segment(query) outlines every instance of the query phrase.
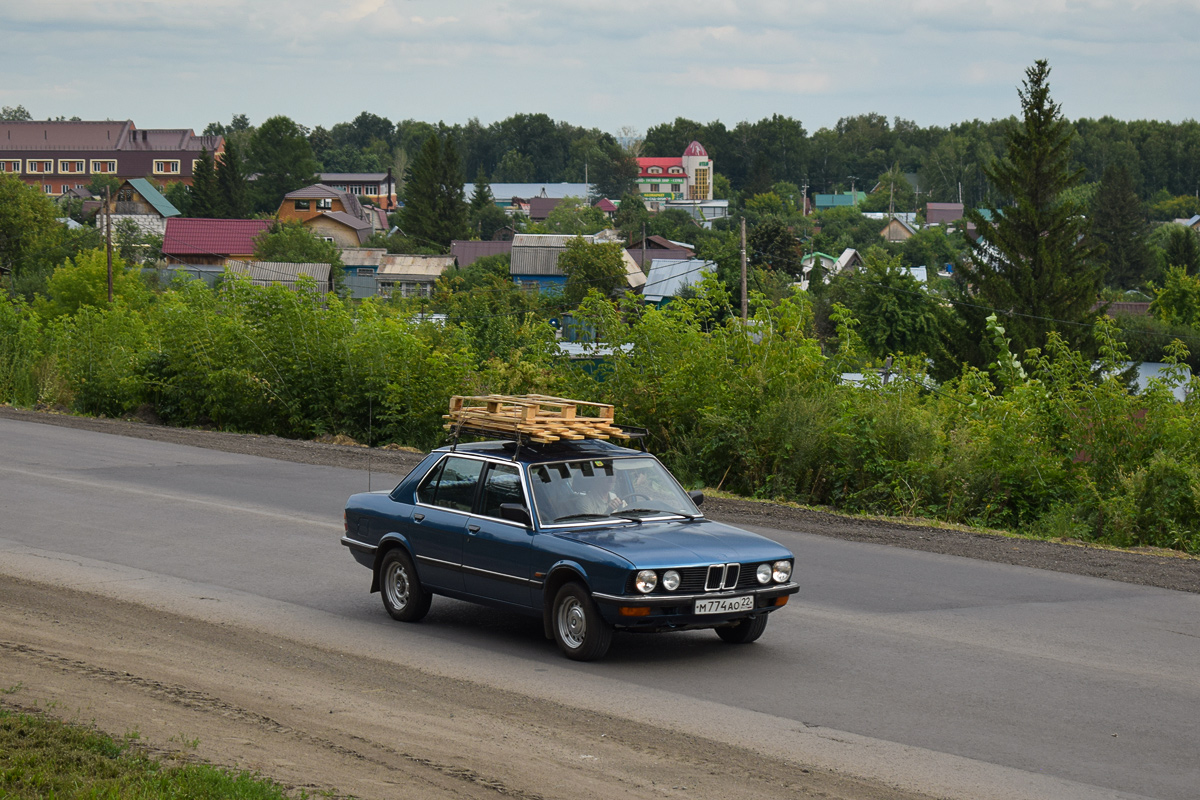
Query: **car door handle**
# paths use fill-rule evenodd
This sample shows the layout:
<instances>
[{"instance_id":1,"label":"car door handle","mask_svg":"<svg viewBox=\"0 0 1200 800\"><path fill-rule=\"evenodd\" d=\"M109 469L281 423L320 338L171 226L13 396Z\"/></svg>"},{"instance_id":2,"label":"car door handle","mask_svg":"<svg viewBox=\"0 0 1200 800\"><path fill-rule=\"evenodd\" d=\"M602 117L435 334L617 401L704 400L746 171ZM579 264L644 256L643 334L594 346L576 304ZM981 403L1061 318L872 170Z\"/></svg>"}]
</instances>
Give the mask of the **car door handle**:
<instances>
[{"instance_id":1,"label":"car door handle","mask_svg":"<svg viewBox=\"0 0 1200 800\"><path fill-rule=\"evenodd\" d=\"M421 513L413 513L413 519L418 522L423 521L425 515Z\"/></svg>"},{"instance_id":2,"label":"car door handle","mask_svg":"<svg viewBox=\"0 0 1200 800\"><path fill-rule=\"evenodd\" d=\"M477 533L480 529L480 525L471 524L473 525L468 525L469 532L473 533Z\"/></svg>"}]
</instances>

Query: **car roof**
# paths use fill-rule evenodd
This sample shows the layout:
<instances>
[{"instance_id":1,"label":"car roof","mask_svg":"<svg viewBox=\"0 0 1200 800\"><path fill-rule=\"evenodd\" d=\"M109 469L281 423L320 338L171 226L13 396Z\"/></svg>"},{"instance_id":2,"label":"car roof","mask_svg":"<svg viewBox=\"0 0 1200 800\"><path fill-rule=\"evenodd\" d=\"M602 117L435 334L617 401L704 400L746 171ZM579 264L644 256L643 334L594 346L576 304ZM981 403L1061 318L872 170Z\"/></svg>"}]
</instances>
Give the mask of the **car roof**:
<instances>
[{"instance_id":1,"label":"car roof","mask_svg":"<svg viewBox=\"0 0 1200 800\"><path fill-rule=\"evenodd\" d=\"M438 448L433 452L456 452L494 457L529 464L554 462L575 458L604 458L645 455L644 451L623 447L601 439L586 439L577 441L562 441L548 444L523 442L518 450L514 441L461 442L454 446L449 445ZM517 458L513 458L515 450Z\"/></svg>"}]
</instances>

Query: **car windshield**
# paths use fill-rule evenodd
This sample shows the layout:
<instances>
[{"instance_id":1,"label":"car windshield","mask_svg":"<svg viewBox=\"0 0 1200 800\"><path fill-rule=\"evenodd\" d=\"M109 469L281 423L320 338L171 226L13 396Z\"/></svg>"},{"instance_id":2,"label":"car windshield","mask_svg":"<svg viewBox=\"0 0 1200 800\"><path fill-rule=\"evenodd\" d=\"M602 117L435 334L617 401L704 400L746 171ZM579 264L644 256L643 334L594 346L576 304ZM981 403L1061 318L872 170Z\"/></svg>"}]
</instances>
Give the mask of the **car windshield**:
<instances>
[{"instance_id":1,"label":"car windshield","mask_svg":"<svg viewBox=\"0 0 1200 800\"><path fill-rule=\"evenodd\" d=\"M539 519L543 525L562 524L615 517L634 519L661 515L698 516L700 511L658 460L648 455L621 458L577 460L534 465L529 468L530 483Z\"/></svg>"}]
</instances>

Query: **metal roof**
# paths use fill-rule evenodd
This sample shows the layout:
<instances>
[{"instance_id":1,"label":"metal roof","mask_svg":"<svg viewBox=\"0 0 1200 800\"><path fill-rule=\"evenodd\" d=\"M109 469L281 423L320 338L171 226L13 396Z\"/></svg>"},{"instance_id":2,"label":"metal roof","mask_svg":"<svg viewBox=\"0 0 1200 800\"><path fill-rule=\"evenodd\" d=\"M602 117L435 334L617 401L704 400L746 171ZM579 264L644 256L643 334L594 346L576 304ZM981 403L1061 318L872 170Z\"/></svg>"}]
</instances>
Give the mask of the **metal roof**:
<instances>
[{"instance_id":1,"label":"metal roof","mask_svg":"<svg viewBox=\"0 0 1200 800\"><path fill-rule=\"evenodd\" d=\"M536 197L562 198L569 197L587 198L590 192L589 184L583 183L491 183L490 188L494 199L505 200L517 197L524 199L530 199ZM474 194L474 183L465 183L464 188L464 194L469 197Z\"/></svg>"},{"instance_id":2,"label":"metal roof","mask_svg":"<svg viewBox=\"0 0 1200 800\"><path fill-rule=\"evenodd\" d=\"M0 150L52 150L125 152L132 151L199 151L203 148L215 153L223 145L223 136L197 136L192 129L138 129L130 120L120 121L0 121Z\"/></svg>"},{"instance_id":3,"label":"metal roof","mask_svg":"<svg viewBox=\"0 0 1200 800\"><path fill-rule=\"evenodd\" d=\"M136 178L125 181L163 217L177 217L181 215L180 211L158 191L150 181L144 178Z\"/></svg>"},{"instance_id":4,"label":"metal roof","mask_svg":"<svg viewBox=\"0 0 1200 800\"><path fill-rule=\"evenodd\" d=\"M682 288L700 283L703 271L716 272L716 266L714 262L697 259L676 260L672 259L653 259L651 263L642 293L645 300L652 302L660 302L667 298L677 296Z\"/></svg>"},{"instance_id":5,"label":"metal roof","mask_svg":"<svg viewBox=\"0 0 1200 800\"><path fill-rule=\"evenodd\" d=\"M451 245L451 253L455 258L459 267L465 267L482 257L494 255L509 255L512 250L512 240L504 241L490 240L486 241L472 240L452 240Z\"/></svg>"},{"instance_id":6,"label":"metal roof","mask_svg":"<svg viewBox=\"0 0 1200 800\"><path fill-rule=\"evenodd\" d=\"M273 220L239 220L172 217L167 219L162 248L164 254L173 256L186 255L201 255L210 256L250 254L254 252L255 239L271 227Z\"/></svg>"},{"instance_id":7,"label":"metal roof","mask_svg":"<svg viewBox=\"0 0 1200 800\"><path fill-rule=\"evenodd\" d=\"M230 271L249 276L253 282L263 284L278 283L289 285L296 283L300 275L306 275L314 279L320 284L329 284L332 268L330 264L228 260L225 265Z\"/></svg>"}]
</instances>

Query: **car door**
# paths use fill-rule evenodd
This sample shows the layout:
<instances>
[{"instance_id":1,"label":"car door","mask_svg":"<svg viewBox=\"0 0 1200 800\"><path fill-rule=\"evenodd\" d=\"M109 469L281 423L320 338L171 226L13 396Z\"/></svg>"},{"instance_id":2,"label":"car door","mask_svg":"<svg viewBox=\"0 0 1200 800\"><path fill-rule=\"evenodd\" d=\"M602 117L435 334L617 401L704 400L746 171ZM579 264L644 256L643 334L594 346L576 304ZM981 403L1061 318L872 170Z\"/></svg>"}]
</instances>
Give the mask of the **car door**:
<instances>
[{"instance_id":1,"label":"car door","mask_svg":"<svg viewBox=\"0 0 1200 800\"><path fill-rule=\"evenodd\" d=\"M463 590L462 559L468 524L478 491L478 484L486 464L484 460L450 454L418 486L409 534L415 555L418 575L423 583L431 587L459 591Z\"/></svg>"},{"instance_id":2,"label":"car door","mask_svg":"<svg viewBox=\"0 0 1200 800\"><path fill-rule=\"evenodd\" d=\"M500 508L501 503L518 503L528 508L518 466L510 463L491 463L485 471L477 512L468 522L463 557L463 568L466 591L486 599L527 607L531 604L531 549L532 531L523 524L501 519Z\"/></svg>"}]
</instances>

